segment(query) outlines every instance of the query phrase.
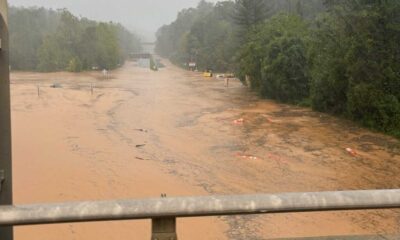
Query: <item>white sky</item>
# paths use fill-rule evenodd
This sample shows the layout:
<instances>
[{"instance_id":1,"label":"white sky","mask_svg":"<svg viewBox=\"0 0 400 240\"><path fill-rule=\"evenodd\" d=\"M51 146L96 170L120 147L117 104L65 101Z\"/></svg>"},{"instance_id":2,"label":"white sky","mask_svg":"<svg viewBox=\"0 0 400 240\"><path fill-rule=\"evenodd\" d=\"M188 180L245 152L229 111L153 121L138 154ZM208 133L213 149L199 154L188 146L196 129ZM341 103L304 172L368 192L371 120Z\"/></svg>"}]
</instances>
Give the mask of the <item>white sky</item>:
<instances>
[{"instance_id":1,"label":"white sky","mask_svg":"<svg viewBox=\"0 0 400 240\"><path fill-rule=\"evenodd\" d=\"M8 0L9 4L13 6L36 6L57 9L66 8L72 12L73 14L95 20L120 22L132 30L134 30L148 38L161 26L174 20L178 11L184 8L196 6L199 0L115 0L32 0ZM218 0L210 0L209 1L215 2Z\"/></svg>"}]
</instances>

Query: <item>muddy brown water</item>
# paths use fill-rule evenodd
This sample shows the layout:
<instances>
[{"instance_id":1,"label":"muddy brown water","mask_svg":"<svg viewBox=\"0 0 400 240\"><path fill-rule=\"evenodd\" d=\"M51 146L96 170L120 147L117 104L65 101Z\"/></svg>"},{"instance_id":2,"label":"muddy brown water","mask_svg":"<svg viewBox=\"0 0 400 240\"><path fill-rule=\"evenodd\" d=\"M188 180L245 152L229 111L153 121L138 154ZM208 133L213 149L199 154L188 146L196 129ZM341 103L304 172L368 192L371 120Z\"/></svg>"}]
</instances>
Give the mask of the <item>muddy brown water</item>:
<instances>
[{"instance_id":1,"label":"muddy brown water","mask_svg":"<svg viewBox=\"0 0 400 240\"><path fill-rule=\"evenodd\" d=\"M132 63L127 63L124 67L111 73L112 79L102 80L99 73L74 74L70 73L13 73L11 77L13 134L14 196L16 204L89 200L100 200L157 197L163 192L170 196L196 196L216 194L234 194L393 188L400 188L400 143L395 139L360 128L352 123L306 109L279 104L266 100L261 100L237 81L233 81L230 88L224 88L224 80L204 79L197 73L186 72L168 64L167 68L154 72L137 67ZM380 234L399 234L400 211L396 210L375 211L281 214L257 216L198 218L178 220L179 239L259 239L299 237ZM46 226L16 227L15 234L18 240L90 239L95 240L150 239L150 221L125 221L124 222L67 224ZM62 88L50 88L53 83L59 83ZM92 95L89 87L92 83L95 87ZM354 151L351 155L346 148L350 148ZM36 87L40 85L40 97Z\"/></svg>"}]
</instances>

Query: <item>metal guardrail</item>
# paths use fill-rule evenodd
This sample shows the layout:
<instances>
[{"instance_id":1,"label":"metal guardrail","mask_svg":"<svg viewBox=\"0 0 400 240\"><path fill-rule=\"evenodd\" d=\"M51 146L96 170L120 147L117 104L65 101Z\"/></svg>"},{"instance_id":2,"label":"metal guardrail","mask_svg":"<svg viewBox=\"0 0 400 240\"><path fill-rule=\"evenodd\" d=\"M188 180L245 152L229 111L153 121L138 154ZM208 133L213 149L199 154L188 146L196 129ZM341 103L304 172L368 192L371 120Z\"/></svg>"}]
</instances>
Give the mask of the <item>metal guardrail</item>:
<instances>
[{"instance_id":1,"label":"metal guardrail","mask_svg":"<svg viewBox=\"0 0 400 240\"><path fill-rule=\"evenodd\" d=\"M230 196L164 198L136 200L84 202L38 205L12 206L0 206L0 226L32 225L39 224L69 223L76 222L99 221L153 219L152 232L153 230L153 239L161 240L166 239L170 240L177 239L176 232L176 218L210 216L258 214L323 211L400 208L400 190L372 190L366 191L319 192L311 193L295 193L273 194Z\"/></svg>"},{"instance_id":2,"label":"metal guardrail","mask_svg":"<svg viewBox=\"0 0 400 240\"><path fill-rule=\"evenodd\" d=\"M191 217L210 216L256 214L299 212L345 210L373 209L400 208L400 190L374 190L370 191L354 191L332 192L267 194L259 195L227 196L163 198L138 200L107 201L66 203L42 205L6 206L0 207L0 226L13 225L25 225L93 221L99 221L135 219L146 219L172 217Z\"/></svg>"}]
</instances>

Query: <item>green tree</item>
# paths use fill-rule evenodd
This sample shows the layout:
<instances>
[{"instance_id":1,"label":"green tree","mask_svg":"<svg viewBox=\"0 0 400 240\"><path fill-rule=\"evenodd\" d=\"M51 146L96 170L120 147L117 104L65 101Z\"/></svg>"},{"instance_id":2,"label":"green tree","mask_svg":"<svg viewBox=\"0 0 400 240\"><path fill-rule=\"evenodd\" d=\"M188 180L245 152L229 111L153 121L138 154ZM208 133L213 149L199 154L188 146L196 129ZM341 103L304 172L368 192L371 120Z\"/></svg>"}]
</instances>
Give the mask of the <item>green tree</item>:
<instances>
[{"instance_id":1,"label":"green tree","mask_svg":"<svg viewBox=\"0 0 400 240\"><path fill-rule=\"evenodd\" d=\"M129 55L130 52L140 51L140 40L120 24L108 23L100 23L84 18L77 18L65 9L57 11L33 8L10 8L10 15L11 65L13 69L24 70L57 71L79 71L91 69L93 67L101 67L111 69L120 66Z\"/></svg>"},{"instance_id":2,"label":"green tree","mask_svg":"<svg viewBox=\"0 0 400 240\"><path fill-rule=\"evenodd\" d=\"M58 44L57 39L49 36L49 37L45 38L42 45L39 49L38 52L38 56L39 60L38 62L37 69L40 71L46 72L57 71L64 69L65 65L65 61L62 57L67 54L62 51L64 51Z\"/></svg>"},{"instance_id":3,"label":"green tree","mask_svg":"<svg viewBox=\"0 0 400 240\"><path fill-rule=\"evenodd\" d=\"M236 2L234 16L235 23L240 26L247 31L248 30L249 30L253 27L262 22L267 18L267 11L266 2L262 0L236 0Z\"/></svg>"},{"instance_id":4,"label":"green tree","mask_svg":"<svg viewBox=\"0 0 400 240\"><path fill-rule=\"evenodd\" d=\"M257 25L263 22L268 16L268 10L267 6L266 1L262 0L235 0L235 6L232 18L237 27L236 30L236 36L240 44L242 44L248 41L248 36L251 32L256 30Z\"/></svg>"},{"instance_id":5,"label":"green tree","mask_svg":"<svg viewBox=\"0 0 400 240\"><path fill-rule=\"evenodd\" d=\"M241 56L242 60L240 66L242 70L242 76L246 75L250 76L252 88L256 90L263 96L285 102L296 103L301 101L309 96L309 67L307 51L307 43L308 27L300 17L295 15L281 14L272 18L259 27L252 35L248 43L243 50Z\"/></svg>"},{"instance_id":6,"label":"green tree","mask_svg":"<svg viewBox=\"0 0 400 240\"><path fill-rule=\"evenodd\" d=\"M184 9L178 13L176 20L170 24L162 27L157 31L156 35L157 39L156 48L156 52L162 56L169 58L174 62L178 64L183 64L181 63L186 62L186 58L180 54L181 45L184 41L184 37L190 30L196 21L204 19L213 9L214 4L201 0L197 8Z\"/></svg>"},{"instance_id":7,"label":"green tree","mask_svg":"<svg viewBox=\"0 0 400 240\"><path fill-rule=\"evenodd\" d=\"M171 24L167 26L163 26L158 32L158 37L156 51L161 55L169 58L175 63L181 65L192 61L197 62L199 69L212 69L222 71L233 70L232 64L236 43L234 37L234 26L232 16L235 6L235 2L227 1L220 2L214 5L205 1L201 1L197 8L182 10L178 15L177 19Z\"/></svg>"},{"instance_id":8,"label":"green tree","mask_svg":"<svg viewBox=\"0 0 400 240\"><path fill-rule=\"evenodd\" d=\"M303 100L309 96L309 65L307 57L307 42L308 28L301 18L295 15L289 15L283 14L272 18L267 24L263 32L267 39L262 42L268 43L265 47L265 56L262 67L262 74L261 91L263 95L284 102L296 103Z\"/></svg>"},{"instance_id":9,"label":"green tree","mask_svg":"<svg viewBox=\"0 0 400 240\"><path fill-rule=\"evenodd\" d=\"M398 45L400 41L400 24L399 20L400 2L396 1L382 1L361 0L357 1L328 1L330 11L318 22L315 40L312 92L313 105L315 109L345 115L369 127L399 135L400 126L399 109L400 92L398 90L400 86L400 53Z\"/></svg>"},{"instance_id":10,"label":"green tree","mask_svg":"<svg viewBox=\"0 0 400 240\"><path fill-rule=\"evenodd\" d=\"M35 70L38 64L38 48L42 45L43 41L48 34L55 32L60 20L60 18L57 12L40 8L20 8L10 7L9 12L9 23L10 45L10 64L13 70Z\"/></svg>"},{"instance_id":11,"label":"green tree","mask_svg":"<svg viewBox=\"0 0 400 240\"><path fill-rule=\"evenodd\" d=\"M96 32L97 36L96 49L96 61L99 67L107 69L115 69L118 65L122 63L122 59L121 50L119 47L116 29L109 25L102 23L97 26Z\"/></svg>"}]
</instances>

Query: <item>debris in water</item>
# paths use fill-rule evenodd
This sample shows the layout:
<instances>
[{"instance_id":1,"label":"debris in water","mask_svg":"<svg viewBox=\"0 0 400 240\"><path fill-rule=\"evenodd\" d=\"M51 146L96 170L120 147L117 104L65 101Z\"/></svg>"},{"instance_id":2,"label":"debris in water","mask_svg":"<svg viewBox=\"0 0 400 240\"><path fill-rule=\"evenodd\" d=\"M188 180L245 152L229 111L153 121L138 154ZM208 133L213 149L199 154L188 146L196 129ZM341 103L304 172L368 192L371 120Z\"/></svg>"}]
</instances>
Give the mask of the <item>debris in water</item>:
<instances>
[{"instance_id":1,"label":"debris in water","mask_svg":"<svg viewBox=\"0 0 400 240\"><path fill-rule=\"evenodd\" d=\"M235 120L233 122L234 125L243 125L244 123L244 119L242 118Z\"/></svg>"},{"instance_id":2,"label":"debris in water","mask_svg":"<svg viewBox=\"0 0 400 240\"><path fill-rule=\"evenodd\" d=\"M147 133L149 131L146 129L135 129L136 131L145 132Z\"/></svg>"},{"instance_id":3,"label":"debris in water","mask_svg":"<svg viewBox=\"0 0 400 240\"><path fill-rule=\"evenodd\" d=\"M354 157L358 156L358 153L354 150L351 148L346 148L346 151L351 155Z\"/></svg>"},{"instance_id":4,"label":"debris in water","mask_svg":"<svg viewBox=\"0 0 400 240\"><path fill-rule=\"evenodd\" d=\"M62 88L62 85L59 83L55 83L50 86L52 88Z\"/></svg>"},{"instance_id":5,"label":"debris in water","mask_svg":"<svg viewBox=\"0 0 400 240\"><path fill-rule=\"evenodd\" d=\"M241 153L237 153L236 156L244 159L253 160L258 160L259 158L255 156L242 154Z\"/></svg>"}]
</instances>

